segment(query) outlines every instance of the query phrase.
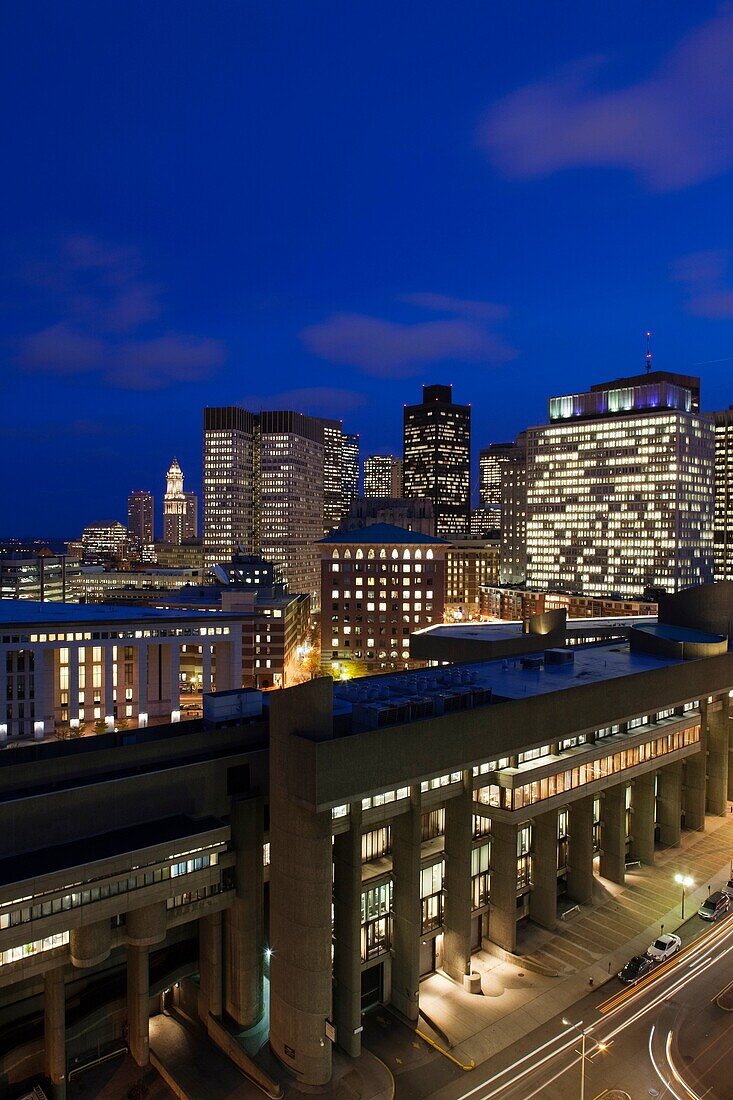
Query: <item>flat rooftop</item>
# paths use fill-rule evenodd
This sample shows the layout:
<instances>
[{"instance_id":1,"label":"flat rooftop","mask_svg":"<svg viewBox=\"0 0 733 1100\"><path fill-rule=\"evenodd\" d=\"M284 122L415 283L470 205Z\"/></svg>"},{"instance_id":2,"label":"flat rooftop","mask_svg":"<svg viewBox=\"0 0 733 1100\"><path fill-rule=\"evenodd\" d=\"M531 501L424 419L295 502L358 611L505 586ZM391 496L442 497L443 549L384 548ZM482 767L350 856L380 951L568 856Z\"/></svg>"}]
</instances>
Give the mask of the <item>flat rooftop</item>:
<instances>
[{"instance_id":1,"label":"flat rooftop","mask_svg":"<svg viewBox=\"0 0 733 1100\"><path fill-rule=\"evenodd\" d=\"M241 618L241 612L199 611L191 609L167 610L137 605L133 607L109 604L77 604L48 601L44 602L25 600L0 600L0 628L15 626L37 626L43 624L61 624L94 623L113 621L119 623L137 623L145 621L178 620L182 619L222 617Z\"/></svg>"},{"instance_id":2,"label":"flat rooftop","mask_svg":"<svg viewBox=\"0 0 733 1100\"><path fill-rule=\"evenodd\" d=\"M416 632L416 634L428 634L432 637L467 639L482 641L491 641L522 636L535 638L539 636L535 634L524 635L522 620L483 622L444 624L437 624ZM568 632L587 631L593 627L602 628L617 626L626 628L637 625L656 624L656 616L610 616L567 619L565 627Z\"/></svg>"},{"instance_id":3,"label":"flat rooftop","mask_svg":"<svg viewBox=\"0 0 733 1100\"><path fill-rule=\"evenodd\" d=\"M390 674L338 682L334 686L334 714L345 717L357 710L375 711L394 706L474 691L492 693L484 704L524 699L568 690L592 683L605 683L619 678L683 664L682 659L631 652L627 642L618 641L613 643L565 649L550 647L545 651L514 657L454 664L411 672Z\"/></svg>"}]
</instances>

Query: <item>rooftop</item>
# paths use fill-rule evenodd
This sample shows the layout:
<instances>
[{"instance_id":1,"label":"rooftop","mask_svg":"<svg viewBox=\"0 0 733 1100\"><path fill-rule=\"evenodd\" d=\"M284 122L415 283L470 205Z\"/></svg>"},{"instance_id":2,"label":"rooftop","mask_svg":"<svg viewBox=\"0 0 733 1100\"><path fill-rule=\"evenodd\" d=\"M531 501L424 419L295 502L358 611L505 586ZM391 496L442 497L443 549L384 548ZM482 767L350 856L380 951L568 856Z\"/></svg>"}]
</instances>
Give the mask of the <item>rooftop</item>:
<instances>
[{"instance_id":1,"label":"rooftop","mask_svg":"<svg viewBox=\"0 0 733 1100\"><path fill-rule=\"evenodd\" d=\"M387 523L377 523L357 530L341 532L336 532L319 541L323 543L343 544L347 543L356 544L386 543L391 544L417 544L448 545L448 541Z\"/></svg>"},{"instance_id":2,"label":"rooftop","mask_svg":"<svg viewBox=\"0 0 733 1100\"><path fill-rule=\"evenodd\" d=\"M47 601L13 600L0 600L0 627L35 626L42 624L69 624L99 622L138 623L144 621L179 620L183 618L209 618L215 615L221 618L222 612L186 610L164 610L150 607L97 604L76 604ZM241 617L237 612L228 613L233 618Z\"/></svg>"}]
</instances>

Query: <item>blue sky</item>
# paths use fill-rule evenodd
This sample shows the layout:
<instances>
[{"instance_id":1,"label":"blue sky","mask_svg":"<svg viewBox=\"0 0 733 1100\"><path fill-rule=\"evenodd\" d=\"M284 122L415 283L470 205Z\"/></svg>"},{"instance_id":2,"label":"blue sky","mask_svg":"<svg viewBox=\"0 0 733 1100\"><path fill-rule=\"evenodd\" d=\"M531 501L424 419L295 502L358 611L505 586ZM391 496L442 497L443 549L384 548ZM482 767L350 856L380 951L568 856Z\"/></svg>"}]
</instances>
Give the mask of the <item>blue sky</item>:
<instances>
[{"instance_id":1,"label":"blue sky","mask_svg":"<svg viewBox=\"0 0 733 1100\"><path fill-rule=\"evenodd\" d=\"M524 3L198 2L25 2L6 8L0 62L5 151L0 226L1 460L6 471L0 534L76 535L86 521L125 514L127 490L149 486L161 498L165 471L175 453L195 491L200 487L202 406L241 403L343 416L347 429L361 432L364 453L401 447L401 404L417 399L422 382L453 382L456 399L473 404L475 448L544 420L547 396L642 368L645 328L652 328L655 367L701 373L706 410L733 403L733 69L733 6L706 2Z\"/></svg>"}]
</instances>

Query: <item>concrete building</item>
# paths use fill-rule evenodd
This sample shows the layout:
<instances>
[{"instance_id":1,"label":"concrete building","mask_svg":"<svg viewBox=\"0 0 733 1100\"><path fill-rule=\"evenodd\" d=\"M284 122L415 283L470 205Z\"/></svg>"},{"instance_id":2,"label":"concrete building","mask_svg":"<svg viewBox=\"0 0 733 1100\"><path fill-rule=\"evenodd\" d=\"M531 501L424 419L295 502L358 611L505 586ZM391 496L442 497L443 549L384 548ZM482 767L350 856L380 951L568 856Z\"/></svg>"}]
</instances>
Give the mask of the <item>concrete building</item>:
<instances>
[{"instance_id":1,"label":"concrete building","mask_svg":"<svg viewBox=\"0 0 733 1100\"><path fill-rule=\"evenodd\" d=\"M165 592L204 581L202 569L180 568L166 568L158 566L135 570L106 569L101 566L81 566L79 582L79 598L85 603L100 603L126 601L149 602L157 592Z\"/></svg>"},{"instance_id":2,"label":"concrete building","mask_svg":"<svg viewBox=\"0 0 733 1100\"><path fill-rule=\"evenodd\" d=\"M554 592L540 592L523 589L487 585L482 587L479 596L479 613L482 618L496 618L508 621L525 620L531 616L551 611L565 609L569 618L625 617L630 616L657 617L657 604L652 601L595 597Z\"/></svg>"},{"instance_id":3,"label":"concrete building","mask_svg":"<svg viewBox=\"0 0 733 1100\"><path fill-rule=\"evenodd\" d=\"M485 585L497 585L499 573L500 543L498 539L476 539L457 540L451 543L446 553L446 579L444 612L447 619L470 619L480 617L480 595Z\"/></svg>"},{"instance_id":4,"label":"concrete building","mask_svg":"<svg viewBox=\"0 0 733 1100\"><path fill-rule=\"evenodd\" d=\"M715 471L714 530L714 573L716 581L733 580L733 405L726 410L719 411L712 414L715 436Z\"/></svg>"},{"instance_id":5,"label":"concrete building","mask_svg":"<svg viewBox=\"0 0 733 1100\"><path fill-rule=\"evenodd\" d=\"M591 386L589 392L549 398L549 425L527 430L527 586L541 590L557 589L588 594L639 597L651 590L673 592L712 580L714 431L711 423L697 411L700 382L663 371Z\"/></svg>"},{"instance_id":6,"label":"concrete building","mask_svg":"<svg viewBox=\"0 0 733 1100\"><path fill-rule=\"evenodd\" d=\"M340 525L339 531L352 531L361 529L375 523L388 524L431 536L434 529L434 514L432 501L427 498L374 498L359 498L353 501L349 513Z\"/></svg>"},{"instance_id":7,"label":"concrete building","mask_svg":"<svg viewBox=\"0 0 733 1100\"><path fill-rule=\"evenodd\" d=\"M137 539L141 547L152 547L154 543L154 501L153 494L147 490L133 490L128 497L128 529L131 535Z\"/></svg>"},{"instance_id":8,"label":"concrete building","mask_svg":"<svg viewBox=\"0 0 733 1100\"><path fill-rule=\"evenodd\" d=\"M703 830L706 814L726 815L731 790L729 693L733 686L733 656L721 628L733 622L733 583L683 592L660 606L660 624L633 629L629 642L566 650L548 617L526 641L543 648L515 655L334 684L328 677L268 695L262 710L247 696L232 699L251 714L228 725L194 723L144 731L136 736L104 734L83 744L40 744L0 754L0 986L7 1037L0 1054L0 1071L11 1086L30 1072L45 1072L62 1100L71 1058L123 1037L138 1066L149 1063L149 1016L176 1002L221 1041L227 1019L240 1031L262 1020L269 953L269 1041L273 1053L303 1086L322 1086L330 1080L333 1042L352 1057L360 1054L363 1010L374 1003L389 1003L412 1022L419 1018L421 977L437 965L462 986L474 949L484 943L513 952L527 922L555 929L560 897L581 905L590 898L595 878L623 883L627 861L654 862L656 849L678 846L682 830Z\"/></svg>"},{"instance_id":9,"label":"concrete building","mask_svg":"<svg viewBox=\"0 0 733 1100\"><path fill-rule=\"evenodd\" d=\"M0 741L45 737L61 727L77 728L82 723L104 721L111 730L119 719L143 727L153 720L178 721L180 717L181 652L184 647L195 646L203 664L202 690L211 691L213 667L219 690L241 688L242 616L235 612L166 611L145 607L35 603L31 601L0 601Z\"/></svg>"},{"instance_id":10,"label":"concrete building","mask_svg":"<svg viewBox=\"0 0 733 1100\"><path fill-rule=\"evenodd\" d=\"M204 409L203 468L203 544L205 566L211 566L229 560L240 548L246 553L259 553L258 522L256 503L256 437L257 417L239 406Z\"/></svg>"},{"instance_id":11,"label":"concrete building","mask_svg":"<svg viewBox=\"0 0 733 1100\"><path fill-rule=\"evenodd\" d=\"M76 553L61 553L44 546L24 545L13 541L0 545L0 599L16 600L23 599L39 601L77 602L80 597L80 582L81 562Z\"/></svg>"},{"instance_id":12,"label":"concrete building","mask_svg":"<svg viewBox=\"0 0 733 1100\"><path fill-rule=\"evenodd\" d=\"M184 541L179 545L162 542L156 542L154 546L154 554L155 560L159 567L167 569L193 569L199 571L204 570L204 551L202 539Z\"/></svg>"},{"instance_id":13,"label":"concrete building","mask_svg":"<svg viewBox=\"0 0 733 1100\"><path fill-rule=\"evenodd\" d=\"M402 459L392 455L370 455L364 460L363 481L363 498L401 498L403 494L403 463Z\"/></svg>"},{"instance_id":14,"label":"concrete building","mask_svg":"<svg viewBox=\"0 0 733 1100\"><path fill-rule=\"evenodd\" d=\"M452 386L423 386L423 402L417 405L405 406L403 426L403 490L406 497L427 497L432 501L435 519L434 535L449 538L466 536L470 522L470 435L471 407L453 404Z\"/></svg>"},{"instance_id":15,"label":"concrete building","mask_svg":"<svg viewBox=\"0 0 733 1100\"><path fill-rule=\"evenodd\" d=\"M416 629L443 620L446 542L387 524L372 524L361 530L334 533L321 541L321 666L335 675L349 676L409 667L409 636Z\"/></svg>"}]
</instances>

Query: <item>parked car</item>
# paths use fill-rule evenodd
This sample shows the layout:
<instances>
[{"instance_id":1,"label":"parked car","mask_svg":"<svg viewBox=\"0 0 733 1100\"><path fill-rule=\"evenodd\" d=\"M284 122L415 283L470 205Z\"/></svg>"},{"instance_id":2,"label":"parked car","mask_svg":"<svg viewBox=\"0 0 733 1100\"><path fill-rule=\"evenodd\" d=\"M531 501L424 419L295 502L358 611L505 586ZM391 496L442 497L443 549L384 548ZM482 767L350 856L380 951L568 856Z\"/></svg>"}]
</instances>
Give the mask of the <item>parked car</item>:
<instances>
[{"instance_id":1,"label":"parked car","mask_svg":"<svg viewBox=\"0 0 733 1100\"><path fill-rule=\"evenodd\" d=\"M639 955L631 958L618 974L618 978L623 984L634 985L649 974L653 970L656 965L656 960L647 955Z\"/></svg>"},{"instance_id":2,"label":"parked car","mask_svg":"<svg viewBox=\"0 0 733 1100\"><path fill-rule=\"evenodd\" d=\"M647 950L647 955L657 962L662 962L670 958L681 950L682 944L680 937L674 934L663 934L654 941Z\"/></svg>"},{"instance_id":3,"label":"parked car","mask_svg":"<svg viewBox=\"0 0 733 1100\"><path fill-rule=\"evenodd\" d=\"M721 891L716 891L707 898L700 907L698 911L698 916L705 920L711 921L715 921L727 915L731 910L732 899L725 893Z\"/></svg>"}]
</instances>

